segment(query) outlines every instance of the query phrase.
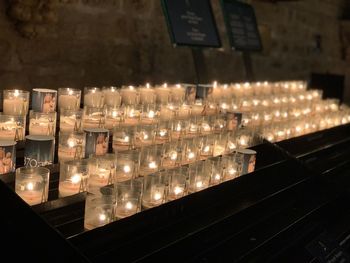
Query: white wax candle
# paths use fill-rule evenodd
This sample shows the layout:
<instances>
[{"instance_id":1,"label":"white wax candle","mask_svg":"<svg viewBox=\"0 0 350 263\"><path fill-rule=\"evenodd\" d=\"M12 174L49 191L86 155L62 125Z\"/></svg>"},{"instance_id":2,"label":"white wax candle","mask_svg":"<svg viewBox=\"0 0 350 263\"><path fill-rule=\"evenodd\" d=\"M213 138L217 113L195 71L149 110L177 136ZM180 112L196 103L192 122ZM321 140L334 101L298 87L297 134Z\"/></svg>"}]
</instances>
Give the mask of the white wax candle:
<instances>
[{"instance_id":1,"label":"white wax candle","mask_svg":"<svg viewBox=\"0 0 350 263\"><path fill-rule=\"evenodd\" d=\"M185 88L180 85L177 85L171 89L171 98L172 102L176 102L180 103L184 101L185 97Z\"/></svg>"},{"instance_id":2,"label":"white wax candle","mask_svg":"<svg viewBox=\"0 0 350 263\"><path fill-rule=\"evenodd\" d=\"M28 101L26 101L22 98L18 98L14 97L15 98L10 98L4 99L3 106L3 110L4 114L9 115L22 115L26 114L26 109L28 109Z\"/></svg>"},{"instance_id":3,"label":"white wax candle","mask_svg":"<svg viewBox=\"0 0 350 263\"><path fill-rule=\"evenodd\" d=\"M156 94L157 98L157 102L163 104L164 104L169 102L169 98L171 90L167 87L159 87L155 89Z\"/></svg>"},{"instance_id":4,"label":"white wax candle","mask_svg":"<svg viewBox=\"0 0 350 263\"><path fill-rule=\"evenodd\" d=\"M154 89L148 88L141 88L139 89L140 97L140 102L144 104L154 104L155 102L156 94Z\"/></svg>"},{"instance_id":5,"label":"white wax candle","mask_svg":"<svg viewBox=\"0 0 350 263\"><path fill-rule=\"evenodd\" d=\"M181 185L175 185L169 192L167 199L171 201L172 200L178 199L179 198L183 196L185 191L185 187Z\"/></svg>"},{"instance_id":6,"label":"white wax candle","mask_svg":"<svg viewBox=\"0 0 350 263\"><path fill-rule=\"evenodd\" d=\"M129 200L131 201L125 201L117 202L117 204L115 214L118 219L121 219L132 215L137 213L138 209L137 202L133 200Z\"/></svg>"},{"instance_id":7,"label":"white wax candle","mask_svg":"<svg viewBox=\"0 0 350 263\"><path fill-rule=\"evenodd\" d=\"M13 122L2 122L4 123L0 123L0 140L15 140L17 125ZM22 137L23 139L23 136Z\"/></svg>"},{"instance_id":8,"label":"white wax candle","mask_svg":"<svg viewBox=\"0 0 350 263\"><path fill-rule=\"evenodd\" d=\"M138 100L138 94L135 88L131 86L127 87L129 88L124 88L120 90L120 93L122 100L124 104L129 105L136 104Z\"/></svg>"},{"instance_id":9,"label":"white wax candle","mask_svg":"<svg viewBox=\"0 0 350 263\"><path fill-rule=\"evenodd\" d=\"M69 160L74 160L75 158L77 149L74 147L68 147L60 145L59 144L58 153L58 158L60 162L66 161Z\"/></svg>"},{"instance_id":10,"label":"white wax candle","mask_svg":"<svg viewBox=\"0 0 350 263\"><path fill-rule=\"evenodd\" d=\"M189 117L191 108L189 108L191 107L187 105L183 105L181 106L180 106L178 110L177 117L181 119L185 119Z\"/></svg>"},{"instance_id":11,"label":"white wax candle","mask_svg":"<svg viewBox=\"0 0 350 263\"><path fill-rule=\"evenodd\" d=\"M73 132L75 128L76 123L76 119L75 116L67 116L65 117L61 116L60 119L60 131L65 132Z\"/></svg>"},{"instance_id":12,"label":"white wax candle","mask_svg":"<svg viewBox=\"0 0 350 263\"><path fill-rule=\"evenodd\" d=\"M61 95L60 94L58 103L59 105L59 109L67 109L71 110L78 109L80 105L79 104L78 97L77 99L76 95Z\"/></svg>"},{"instance_id":13,"label":"white wax candle","mask_svg":"<svg viewBox=\"0 0 350 263\"><path fill-rule=\"evenodd\" d=\"M41 118L36 120L31 119L30 121L29 128L29 134L32 135L53 135L55 134L54 123L52 122L48 122L50 121L45 118Z\"/></svg>"},{"instance_id":14,"label":"white wax candle","mask_svg":"<svg viewBox=\"0 0 350 263\"><path fill-rule=\"evenodd\" d=\"M42 191L26 190L22 191L17 192L17 194L27 203L32 206L33 205L40 204L42 201Z\"/></svg>"},{"instance_id":15,"label":"white wax candle","mask_svg":"<svg viewBox=\"0 0 350 263\"><path fill-rule=\"evenodd\" d=\"M116 90L107 90L109 91L104 91L105 104L108 106L117 107L119 107L121 103L121 97L118 91Z\"/></svg>"},{"instance_id":16,"label":"white wax candle","mask_svg":"<svg viewBox=\"0 0 350 263\"><path fill-rule=\"evenodd\" d=\"M64 181L59 183L59 196L62 197L70 196L76 194L78 194L80 190L80 180L78 183L74 183L70 181Z\"/></svg>"},{"instance_id":17,"label":"white wax candle","mask_svg":"<svg viewBox=\"0 0 350 263\"><path fill-rule=\"evenodd\" d=\"M84 95L84 106L95 107L99 107L103 106L103 98L104 100L103 93L100 91L96 91L94 90Z\"/></svg>"},{"instance_id":18,"label":"white wax candle","mask_svg":"<svg viewBox=\"0 0 350 263\"><path fill-rule=\"evenodd\" d=\"M195 104L191 106L191 114L194 116L199 116L203 114L204 110L204 106L200 104Z\"/></svg>"},{"instance_id":19,"label":"white wax candle","mask_svg":"<svg viewBox=\"0 0 350 263\"><path fill-rule=\"evenodd\" d=\"M89 186L96 187L102 187L107 185L109 180L110 171L105 169L98 169L97 174L91 174L88 181L89 185Z\"/></svg>"}]
</instances>

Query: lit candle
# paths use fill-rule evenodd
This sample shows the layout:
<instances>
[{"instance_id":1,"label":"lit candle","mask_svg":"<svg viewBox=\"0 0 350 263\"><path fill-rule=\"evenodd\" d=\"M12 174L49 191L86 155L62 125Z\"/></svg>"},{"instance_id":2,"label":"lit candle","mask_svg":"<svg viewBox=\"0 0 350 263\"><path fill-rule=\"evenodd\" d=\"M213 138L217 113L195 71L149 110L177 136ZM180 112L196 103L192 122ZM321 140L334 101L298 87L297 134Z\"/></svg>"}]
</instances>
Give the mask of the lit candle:
<instances>
[{"instance_id":1,"label":"lit candle","mask_svg":"<svg viewBox=\"0 0 350 263\"><path fill-rule=\"evenodd\" d=\"M10 140L14 141L23 140L25 135L24 122L25 124L25 116L18 116L18 117L23 119L19 120L17 118L17 116L1 115L0 116L0 140Z\"/></svg>"},{"instance_id":2,"label":"lit candle","mask_svg":"<svg viewBox=\"0 0 350 263\"><path fill-rule=\"evenodd\" d=\"M85 88L84 93L85 93L84 98L84 106L93 107L103 107L104 103L104 99L103 92L98 88Z\"/></svg>"},{"instance_id":3,"label":"lit candle","mask_svg":"<svg viewBox=\"0 0 350 263\"><path fill-rule=\"evenodd\" d=\"M60 197L64 197L76 194L82 191L82 174L76 174L67 180L59 182L59 195Z\"/></svg>"},{"instance_id":4,"label":"lit candle","mask_svg":"<svg viewBox=\"0 0 350 263\"><path fill-rule=\"evenodd\" d=\"M183 103L185 99L185 89L182 85L178 84L174 86L176 87L172 87L171 92L171 101L174 103Z\"/></svg>"},{"instance_id":5,"label":"lit candle","mask_svg":"<svg viewBox=\"0 0 350 263\"><path fill-rule=\"evenodd\" d=\"M119 202L117 202L117 203L115 215L116 215L116 218L121 219L135 214L139 211L138 210L137 200L133 199L125 198L126 199Z\"/></svg>"},{"instance_id":6,"label":"lit candle","mask_svg":"<svg viewBox=\"0 0 350 263\"><path fill-rule=\"evenodd\" d=\"M196 101L196 103L192 105L191 106L191 115L195 116L199 116L204 114L204 106L201 101Z\"/></svg>"},{"instance_id":7,"label":"lit candle","mask_svg":"<svg viewBox=\"0 0 350 263\"><path fill-rule=\"evenodd\" d=\"M56 112L48 113L42 113L38 112L30 111L29 133L31 135L50 135L54 136L56 132Z\"/></svg>"},{"instance_id":8,"label":"lit candle","mask_svg":"<svg viewBox=\"0 0 350 263\"><path fill-rule=\"evenodd\" d=\"M25 115L28 113L29 99L29 93L28 91L16 90L18 89L14 90L4 90L3 110L4 114L9 115Z\"/></svg>"},{"instance_id":9,"label":"lit candle","mask_svg":"<svg viewBox=\"0 0 350 263\"><path fill-rule=\"evenodd\" d=\"M81 95L81 90L74 89L68 88L59 88L58 91L58 102L59 110L66 109L71 110L75 110L79 109L80 105Z\"/></svg>"},{"instance_id":10,"label":"lit candle","mask_svg":"<svg viewBox=\"0 0 350 263\"><path fill-rule=\"evenodd\" d=\"M42 201L43 194L42 191L36 190L34 190L34 183L32 182L28 182L21 190L18 194L25 202L32 206L33 205L40 204Z\"/></svg>"},{"instance_id":11,"label":"lit candle","mask_svg":"<svg viewBox=\"0 0 350 263\"><path fill-rule=\"evenodd\" d=\"M105 104L110 107L119 107L121 103L121 96L118 91L115 87L105 87L104 89L103 87L104 100Z\"/></svg>"},{"instance_id":12,"label":"lit candle","mask_svg":"<svg viewBox=\"0 0 350 263\"><path fill-rule=\"evenodd\" d=\"M136 89L132 86L127 86L129 87L124 87L120 90L120 94L122 99L123 104L126 105L133 105L138 103L138 93Z\"/></svg>"},{"instance_id":13,"label":"lit candle","mask_svg":"<svg viewBox=\"0 0 350 263\"><path fill-rule=\"evenodd\" d=\"M149 87L151 86L147 83L146 86L147 87L143 87L139 88L140 98L140 102L143 104L154 104L156 100L156 93L154 89Z\"/></svg>"},{"instance_id":14,"label":"lit candle","mask_svg":"<svg viewBox=\"0 0 350 263\"><path fill-rule=\"evenodd\" d=\"M155 88L156 95L156 99L158 103L163 104L168 103L171 91L167 86L166 82L163 86Z\"/></svg>"}]
</instances>

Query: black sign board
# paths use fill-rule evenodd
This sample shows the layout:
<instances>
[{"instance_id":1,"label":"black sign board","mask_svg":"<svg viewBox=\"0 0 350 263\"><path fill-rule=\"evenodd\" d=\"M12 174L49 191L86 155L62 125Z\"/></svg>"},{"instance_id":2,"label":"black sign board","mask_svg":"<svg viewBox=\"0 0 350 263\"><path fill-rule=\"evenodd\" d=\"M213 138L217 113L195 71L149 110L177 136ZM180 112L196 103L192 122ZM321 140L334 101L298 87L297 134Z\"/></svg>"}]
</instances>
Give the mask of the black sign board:
<instances>
[{"instance_id":1,"label":"black sign board","mask_svg":"<svg viewBox=\"0 0 350 263\"><path fill-rule=\"evenodd\" d=\"M173 44L178 45L205 47L221 47L221 42L218 33L210 1L211 0L162 0L163 10L165 14L171 38Z\"/></svg>"},{"instance_id":2,"label":"black sign board","mask_svg":"<svg viewBox=\"0 0 350 263\"><path fill-rule=\"evenodd\" d=\"M257 25L255 14L253 7L247 4L239 2L235 0L221 0L222 9L224 14L225 22L229 37L231 46L234 49L242 51L258 51L262 50L262 46L260 37Z\"/></svg>"}]
</instances>

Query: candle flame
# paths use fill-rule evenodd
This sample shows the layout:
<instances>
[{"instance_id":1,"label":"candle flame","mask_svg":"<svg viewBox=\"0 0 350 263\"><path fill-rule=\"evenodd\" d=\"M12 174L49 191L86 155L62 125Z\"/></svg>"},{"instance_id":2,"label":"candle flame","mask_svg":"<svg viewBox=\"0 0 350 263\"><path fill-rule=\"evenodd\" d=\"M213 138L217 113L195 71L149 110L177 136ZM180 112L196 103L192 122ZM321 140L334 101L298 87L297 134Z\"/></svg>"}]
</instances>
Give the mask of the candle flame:
<instances>
[{"instance_id":1,"label":"candle flame","mask_svg":"<svg viewBox=\"0 0 350 263\"><path fill-rule=\"evenodd\" d=\"M76 146L76 142L74 138L69 138L67 141L68 146L71 148L75 147Z\"/></svg>"},{"instance_id":2,"label":"candle flame","mask_svg":"<svg viewBox=\"0 0 350 263\"><path fill-rule=\"evenodd\" d=\"M154 162L150 162L148 166L150 167L148 168L155 169L157 168L157 164L153 161Z\"/></svg>"},{"instance_id":3,"label":"candle flame","mask_svg":"<svg viewBox=\"0 0 350 263\"><path fill-rule=\"evenodd\" d=\"M130 166L126 165L123 167L123 169L125 173L129 173L131 170Z\"/></svg>"},{"instance_id":4,"label":"candle flame","mask_svg":"<svg viewBox=\"0 0 350 263\"><path fill-rule=\"evenodd\" d=\"M174 194L177 195L181 194L183 192L183 188L179 186L176 186L174 189Z\"/></svg>"},{"instance_id":5,"label":"candle flame","mask_svg":"<svg viewBox=\"0 0 350 263\"><path fill-rule=\"evenodd\" d=\"M128 210L134 209L133 208L133 204L129 201L125 204L125 208Z\"/></svg>"},{"instance_id":6,"label":"candle flame","mask_svg":"<svg viewBox=\"0 0 350 263\"><path fill-rule=\"evenodd\" d=\"M162 199L162 194L160 192L156 192L154 195L154 200L158 201L158 200Z\"/></svg>"},{"instance_id":7,"label":"candle flame","mask_svg":"<svg viewBox=\"0 0 350 263\"><path fill-rule=\"evenodd\" d=\"M28 189L26 190L32 191L34 188L34 184L31 182L29 182L26 187Z\"/></svg>"},{"instance_id":8,"label":"candle flame","mask_svg":"<svg viewBox=\"0 0 350 263\"><path fill-rule=\"evenodd\" d=\"M100 222L101 221L105 221L107 218L105 214L100 214L99 217Z\"/></svg>"},{"instance_id":9,"label":"candle flame","mask_svg":"<svg viewBox=\"0 0 350 263\"><path fill-rule=\"evenodd\" d=\"M198 181L197 183L196 181L196 186L197 188L201 188L203 186L203 182L202 181Z\"/></svg>"},{"instance_id":10,"label":"candle flame","mask_svg":"<svg viewBox=\"0 0 350 263\"><path fill-rule=\"evenodd\" d=\"M73 184L77 184L80 183L81 179L81 176L78 174L76 174L71 177L71 181Z\"/></svg>"},{"instance_id":11,"label":"candle flame","mask_svg":"<svg viewBox=\"0 0 350 263\"><path fill-rule=\"evenodd\" d=\"M193 159L195 156L196 155L192 152L191 151L188 155L188 159Z\"/></svg>"},{"instance_id":12,"label":"candle flame","mask_svg":"<svg viewBox=\"0 0 350 263\"><path fill-rule=\"evenodd\" d=\"M17 97L19 96L19 90L16 89L14 92L14 96Z\"/></svg>"},{"instance_id":13,"label":"candle flame","mask_svg":"<svg viewBox=\"0 0 350 263\"><path fill-rule=\"evenodd\" d=\"M149 89L150 88L150 84L148 83L146 83L146 88Z\"/></svg>"}]
</instances>

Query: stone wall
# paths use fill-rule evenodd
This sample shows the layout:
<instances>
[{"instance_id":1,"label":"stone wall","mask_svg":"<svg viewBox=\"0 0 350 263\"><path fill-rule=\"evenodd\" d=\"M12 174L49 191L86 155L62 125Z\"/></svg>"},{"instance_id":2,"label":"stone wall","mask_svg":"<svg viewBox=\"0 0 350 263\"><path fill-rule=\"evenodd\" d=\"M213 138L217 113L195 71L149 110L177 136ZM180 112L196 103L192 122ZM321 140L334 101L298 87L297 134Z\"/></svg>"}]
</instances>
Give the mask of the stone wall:
<instances>
[{"instance_id":1,"label":"stone wall","mask_svg":"<svg viewBox=\"0 0 350 263\"><path fill-rule=\"evenodd\" d=\"M0 1L0 87L4 88L15 85L22 85L28 88L37 87L55 87L68 85L78 87L89 85L107 85L136 84L148 81L153 83L170 82L195 82L195 74L191 51L187 48L173 48L170 42L159 0L60 0L57 9L57 23L47 26L44 32L32 39L25 38L20 35L13 20L7 14L9 0ZM341 17L346 0L306 0L271 3L257 0L248 0L255 8L263 38L264 52L252 54L253 69L257 79L266 80L308 78L311 72L344 74L346 70L346 62L342 55L339 33L339 17ZM224 48L217 50L205 50L204 54L208 72L207 80L218 80L223 82L244 80L245 76L242 54L230 50L225 31L219 0L212 0L214 10ZM321 49L317 49L316 40L318 36L321 40Z\"/></svg>"}]
</instances>

